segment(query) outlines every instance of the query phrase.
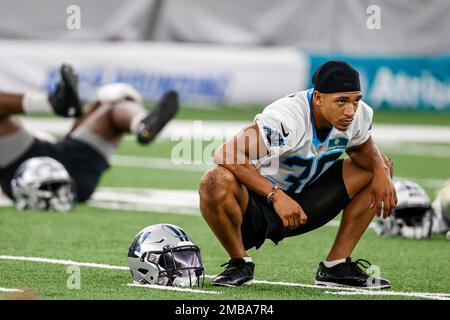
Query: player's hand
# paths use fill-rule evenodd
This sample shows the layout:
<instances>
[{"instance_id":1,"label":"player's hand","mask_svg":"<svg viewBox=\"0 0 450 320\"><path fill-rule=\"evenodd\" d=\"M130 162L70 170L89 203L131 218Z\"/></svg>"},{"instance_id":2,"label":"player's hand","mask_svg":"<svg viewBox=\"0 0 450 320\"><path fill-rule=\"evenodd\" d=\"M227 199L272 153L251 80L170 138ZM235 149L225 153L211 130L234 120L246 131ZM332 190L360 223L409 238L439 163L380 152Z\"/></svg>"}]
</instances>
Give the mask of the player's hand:
<instances>
[{"instance_id":1,"label":"player's hand","mask_svg":"<svg viewBox=\"0 0 450 320\"><path fill-rule=\"evenodd\" d=\"M307 217L305 213L299 204L283 192L280 188L275 194L272 201L274 206L275 211L277 212L281 219L285 228L295 229L301 225L306 223Z\"/></svg>"},{"instance_id":2,"label":"player's hand","mask_svg":"<svg viewBox=\"0 0 450 320\"><path fill-rule=\"evenodd\" d=\"M395 187L390 176L389 170L386 168L375 169L373 178L370 189L370 209L375 210L375 214L379 217L385 218L389 217L395 208L398 201L396 193Z\"/></svg>"}]
</instances>

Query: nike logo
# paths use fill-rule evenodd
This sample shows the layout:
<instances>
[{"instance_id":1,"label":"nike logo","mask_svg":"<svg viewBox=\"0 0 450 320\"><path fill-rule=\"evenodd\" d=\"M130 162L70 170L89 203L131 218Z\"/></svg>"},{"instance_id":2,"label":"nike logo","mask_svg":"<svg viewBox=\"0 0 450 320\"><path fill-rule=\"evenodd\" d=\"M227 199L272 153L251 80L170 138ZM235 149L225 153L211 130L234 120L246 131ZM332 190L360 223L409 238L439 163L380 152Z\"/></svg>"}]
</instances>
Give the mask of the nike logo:
<instances>
[{"instance_id":1,"label":"nike logo","mask_svg":"<svg viewBox=\"0 0 450 320\"><path fill-rule=\"evenodd\" d=\"M290 132L286 133L282 123L279 124L281 124L282 132L283 136L286 137L290 134L288 133Z\"/></svg>"}]
</instances>

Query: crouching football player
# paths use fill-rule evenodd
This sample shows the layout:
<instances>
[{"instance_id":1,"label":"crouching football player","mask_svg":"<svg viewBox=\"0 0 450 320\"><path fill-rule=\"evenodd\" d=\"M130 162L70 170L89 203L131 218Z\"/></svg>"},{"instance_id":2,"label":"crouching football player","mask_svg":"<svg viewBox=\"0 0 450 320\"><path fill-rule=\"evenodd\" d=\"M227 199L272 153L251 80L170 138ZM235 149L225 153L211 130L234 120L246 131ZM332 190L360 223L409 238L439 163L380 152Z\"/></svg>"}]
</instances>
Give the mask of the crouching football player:
<instances>
[{"instance_id":1,"label":"crouching football player","mask_svg":"<svg viewBox=\"0 0 450 320\"><path fill-rule=\"evenodd\" d=\"M375 215L388 217L396 205L397 199L392 179L392 165L389 159L381 154L371 138L372 109L362 101L358 72L345 62L330 61L318 67L313 77L314 88L289 95L272 103L260 114L256 116L253 124L222 145L216 153L215 160L218 165L203 175L200 185L200 207L202 215L231 258L228 262L224 271L213 279L213 285L236 286L252 283L255 265L245 250L255 247L259 248L267 238L278 244L283 238L300 235L323 226L344 210L336 238L326 259L320 263L315 278L316 284L327 286L343 286L389 288L391 284L388 280L370 277L360 266L367 265L365 260L351 260L351 254L362 235ZM339 159L345 151L350 158Z\"/></svg>"},{"instance_id":2,"label":"crouching football player","mask_svg":"<svg viewBox=\"0 0 450 320\"><path fill-rule=\"evenodd\" d=\"M53 93L28 92L21 94L15 94L0 92L0 181L2 192L20 204L20 209L69 211L72 207L74 201L82 202L88 200L95 190L100 177L109 166L110 160L125 133L135 134L139 143L144 145L150 143L178 110L178 94L174 91L168 91L150 113L144 108L142 98L134 88L126 84L120 83L109 84L99 88L96 98L86 113L83 113L77 89L77 77L72 67L64 64L61 68L61 79ZM59 142L53 143L38 138L28 131L13 116L17 114L30 114L43 111L53 112L60 116L77 118L69 132ZM61 184L69 180L73 182L73 188Z\"/></svg>"}]
</instances>

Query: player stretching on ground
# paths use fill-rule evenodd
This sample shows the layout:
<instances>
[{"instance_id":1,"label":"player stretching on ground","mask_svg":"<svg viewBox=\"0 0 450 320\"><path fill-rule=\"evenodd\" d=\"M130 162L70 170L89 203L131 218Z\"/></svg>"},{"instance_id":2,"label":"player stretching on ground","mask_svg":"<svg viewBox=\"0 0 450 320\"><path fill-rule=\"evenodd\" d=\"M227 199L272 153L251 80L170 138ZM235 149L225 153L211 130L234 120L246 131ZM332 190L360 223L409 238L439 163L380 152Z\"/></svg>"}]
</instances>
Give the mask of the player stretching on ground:
<instances>
[{"instance_id":1,"label":"player stretching on ground","mask_svg":"<svg viewBox=\"0 0 450 320\"><path fill-rule=\"evenodd\" d=\"M391 284L385 279L371 278L359 267L365 260L352 261L350 257L357 243L375 215L387 217L396 206L397 198L391 177L392 165L388 159L380 153L371 137L372 109L360 100L362 96L358 72L346 63L339 61L329 61L318 68L313 77L314 88L287 96L273 103L255 117L254 124L248 127L220 147L215 158L217 166L202 177L200 185L200 208L203 216L231 258L226 265L226 270L214 278L213 285L233 286L252 283L255 265L245 251L253 247L259 248L267 238L277 243L286 237L296 236L323 226L344 210L335 241L325 261L320 262L315 279L316 284L331 286L344 286L388 288ZM275 172L264 173L269 164L280 162ZM346 159L338 159L345 152L350 156Z\"/></svg>"},{"instance_id":2,"label":"player stretching on ground","mask_svg":"<svg viewBox=\"0 0 450 320\"><path fill-rule=\"evenodd\" d=\"M128 85L119 83L106 85L99 89L96 99L89 110L83 115L81 104L78 97L76 74L70 66L64 64L61 68L61 79L55 91L49 95L45 93L35 93L15 94L0 92L0 178L1 188L9 197L13 198L11 183L18 167L28 159L38 157L48 157L58 161L64 166L75 184L76 200L80 202L88 200L94 191L101 175L109 166L110 159L119 144L124 133L135 133L140 144L147 144L152 141L164 126L175 114L178 109L178 95L174 90L165 94L152 112L146 111L142 103L142 98L136 90ZM20 124L12 115L19 114L29 114L43 111L53 112L64 117L74 117L78 118L69 133L60 141L56 143L51 143L35 137ZM24 202L28 202L30 195L24 195ZM33 204L29 207L37 209Z\"/></svg>"}]
</instances>

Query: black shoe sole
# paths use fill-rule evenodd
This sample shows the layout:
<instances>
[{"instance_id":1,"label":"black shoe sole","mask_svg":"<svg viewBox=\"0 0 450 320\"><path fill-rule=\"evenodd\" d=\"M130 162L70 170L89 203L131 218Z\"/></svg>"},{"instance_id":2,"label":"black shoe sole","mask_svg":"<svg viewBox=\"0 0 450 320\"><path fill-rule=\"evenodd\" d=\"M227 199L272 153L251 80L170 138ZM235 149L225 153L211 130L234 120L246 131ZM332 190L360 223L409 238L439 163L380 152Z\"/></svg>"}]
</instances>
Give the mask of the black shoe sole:
<instances>
[{"instance_id":1,"label":"black shoe sole","mask_svg":"<svg viewBox=\"0 0 450 320\"><path fill-rule=\"evenodd\" d=\"M387 285L373 286L365 286L367 287L356 286L346 285L333 282L321 281L315 280L315 284L320 286L327 287L340 288L338 287L347 288L367 289L387 289L391 288L391 284Z\"/></svg>"},{"instance_id":2,"label":"black shoe sole","mask_svg":"<svg viewBox=\"0 0 450 320\"><path fill-rule=\"evenodd\" d=\"M178 96L177 92L172 90L164 94L153 111L148 114L141 122L142 126L139 130L137 134L137 141L141 144L147 144L151 142L159 133L164 127L175 115L179 109L179 105Z\"/></svg>"},{"instance_id":3,"label":"black shoe sole","mask_svg":"<svg viewBox=\"0 0 450 320\"><path fill-rule=\"evenodd\" d=\"M69 117L82 117L83 113L81 109L81 102L79 98L78 91L78 80L74 70L71 66L67 65L63 65L61 68L61 77L65 84L66 88L70 93L71 97L74 101L74 105L68 107L73 108L72 113L69 113Z\"/></svg>"},{"instance_id":4,"label":"black shoe sole","mask_svg":"<svg viewBox=\"0 0 450 320\"><path fill-rule=\"evenodd\" d=\"M239 285L227 283L216 282L212 282L212 285L216 286L231 287L238 287L244 285L249 286L253 284L253 279L251 279Z\"/></svg>"},{"instance_id":5,"label":"black shoe sole","mask_svg":"<svg viewBox=\"0 0 450 320\"><path fill-rule=\"evenodd\" d=\"M75 72L71 66L67 64L63 64L60 68L60 74L61 78L54 92L49 95L49 101L53 108L55 113L60 116L65 117L73 117L80 118L83 114L82 109L82 105L78 95L78 82L77 77Z\"/></svg>"}]
</instances>

